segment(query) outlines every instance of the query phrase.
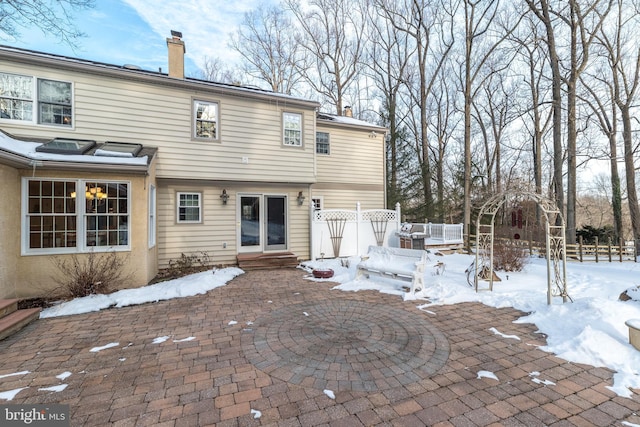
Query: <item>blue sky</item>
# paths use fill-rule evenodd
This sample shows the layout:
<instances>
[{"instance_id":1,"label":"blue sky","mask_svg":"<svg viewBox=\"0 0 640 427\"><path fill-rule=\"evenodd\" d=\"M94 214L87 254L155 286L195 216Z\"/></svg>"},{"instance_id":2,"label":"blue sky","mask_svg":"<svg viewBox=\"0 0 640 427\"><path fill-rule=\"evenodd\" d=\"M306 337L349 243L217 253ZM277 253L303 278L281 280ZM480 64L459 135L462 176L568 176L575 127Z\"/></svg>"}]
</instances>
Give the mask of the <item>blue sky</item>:
<instances>
[{"instance_id":1,"label":"blue sky","mask_svg":"<svg viewBox=\"0 0 640 427\"><path fill-rule=\"evenodd\" d=\"M119 65L133 64L149 70L167 70L167 53L166 40L172 30L181 31L186 45L185 71L188 76L195 76L206 56L232 62L237 61L237 54L227 48L229 34L237 29L247 12L266 2L258 0L225 0L213 2L182 0L151 1L147 0L97 0L94 9L76 13L75 22L78 28L88 36L79 40L76 50L59 42L52 36L46 36L37 27L20 29L21 35L17 38L4 38L0 43L12 46Z\"/></svg>"}]
</instances>

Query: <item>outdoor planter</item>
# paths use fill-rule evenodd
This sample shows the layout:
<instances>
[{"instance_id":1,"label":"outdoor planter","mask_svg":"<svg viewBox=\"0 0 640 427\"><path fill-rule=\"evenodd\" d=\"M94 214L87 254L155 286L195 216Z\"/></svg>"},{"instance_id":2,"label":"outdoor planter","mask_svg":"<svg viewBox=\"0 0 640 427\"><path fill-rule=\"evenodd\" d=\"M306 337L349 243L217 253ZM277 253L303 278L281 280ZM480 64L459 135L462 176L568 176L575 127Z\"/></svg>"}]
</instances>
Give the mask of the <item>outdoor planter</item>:
<instances>
[{"instance_id":1,"label":"outdoor planter","mask_svg":"<svg viewBox=\"0 0 640 427\"><path fill-rule=\"evenodd\" d=\"M640 319L630 319L625 322L629 329L629 341L632 346L638 350L640 350Z\"/></svg>"},{"instance_id":2,"label":"outdoor planter","mask_svg":"<svg viewBox=\"0 0 640 427\"><path fill-rule=\"evenodd\" d=\"M312 273L315 278L329 278L333 277L334 273L335 272L331 269L327 268L316 268L318 269L314 269Z\"/></svg>"}]
</instances>

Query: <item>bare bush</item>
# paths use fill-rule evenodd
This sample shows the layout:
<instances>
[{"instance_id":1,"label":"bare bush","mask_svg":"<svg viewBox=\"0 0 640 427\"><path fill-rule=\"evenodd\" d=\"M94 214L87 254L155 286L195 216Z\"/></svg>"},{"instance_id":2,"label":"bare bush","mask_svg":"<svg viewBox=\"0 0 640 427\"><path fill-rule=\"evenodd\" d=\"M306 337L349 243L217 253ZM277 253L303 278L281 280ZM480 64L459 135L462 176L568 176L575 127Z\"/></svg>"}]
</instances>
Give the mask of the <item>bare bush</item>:
<instances>
[{"instance_id":1,"label":"bare bush","mask_svg":"<svg viewBox=\"0 0 640 427\"><path fill-rule=\"evenodd\" d=\"M188 254L181 253L181 257L176 260L169 260L169 266L163 274L163 279L172 279L199 272L209 269L211 266L211 261L207 252L200 252L187 255Z\"/></svg>"},{"instance_id":2,"label":"bare bush","mask_svg":"<svg viewBox=\"0 0 640 427\"><path fill-rule=\"evenodd\" d=\"M132 274L126 273L124 268L128 261L128 255L120 256L115 252L97 254L92 251L87 254L74 254L70 257L62 258L53 258L53 262L59 272L58 276L52 279L60 286L59 291L61 297L70 298L82 297L93 294L106 294L116 289L120 285L129 280Z\"/></svg>"},{"instance_id":3,"label":"bare bush","mask_svg":"<svg viewBox=\"0 0 640 427\"><path fill-rule=\"evenodd\" d=\"M506 240L504 241L497 241L494 243L493 254L493 258L494 270L498 271L513 272L517 272L522 271L528 260L528 250L515 242Z\"/></svg>"}]
</instances>

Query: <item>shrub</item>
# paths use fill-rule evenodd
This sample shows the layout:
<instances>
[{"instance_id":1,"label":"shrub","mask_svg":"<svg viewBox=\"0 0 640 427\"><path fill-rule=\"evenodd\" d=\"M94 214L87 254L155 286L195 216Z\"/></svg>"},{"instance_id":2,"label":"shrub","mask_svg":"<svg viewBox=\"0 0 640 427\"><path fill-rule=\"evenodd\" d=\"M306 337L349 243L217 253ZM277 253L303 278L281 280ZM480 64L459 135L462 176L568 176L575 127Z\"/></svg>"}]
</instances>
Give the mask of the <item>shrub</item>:
<instances>
[{"instance_id":1,"label":"shrub","mask_svg":"<svg viewBox=\"0 0 640 427\"><path fill-rule=\"evenodd\" d=\"M120 256L115 252L110 252L98 255L92 251L87 254L77 255L75 254L67 258L53 258L53 262L60 274L52 279L60 286L61 297L67 297L71 298L82 297L93 294L107 294L131 278L131 273L125 273L124 267L128 261L128 255Z\"/></svg>"},{"instance_id":2,"label":"shrub","mask_svg":"<svg viewBox=\"0 0 640 427\"><path fill-rule=\"evenodd\" d=\"M210 258L206 252L200 252L188 255L181 253L180 259L174 260L169 260L169 265L163 275L165 279L172 279L199 272L210 268Z\"/></svg>"},{"instance_id":3,"label":"shrub","mask_svg":"<svg viewBox=\"0 0 640 427\"><path fill-rule=\"evenodd\" d=\"M494 242L493 257L494 270L509 272L517 272L522 271L528 260L527 249L512 241L506 240L504 241L498 241Z\"/></svg>"}]
</instances>

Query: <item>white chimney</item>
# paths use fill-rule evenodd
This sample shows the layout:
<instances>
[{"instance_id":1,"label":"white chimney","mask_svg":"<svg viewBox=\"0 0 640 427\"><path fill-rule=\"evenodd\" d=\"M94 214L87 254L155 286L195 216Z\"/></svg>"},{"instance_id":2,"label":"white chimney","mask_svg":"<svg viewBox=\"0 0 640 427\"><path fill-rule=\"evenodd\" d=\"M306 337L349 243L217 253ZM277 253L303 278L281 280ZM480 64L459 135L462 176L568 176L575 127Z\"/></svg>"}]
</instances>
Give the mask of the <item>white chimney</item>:
<instances>
[{"instance_id":1,"label":"white chimney","mask_svg":"<svg viewBox=\"0 0 640 427\"><path fill-rule=\"evenodd\" d=\"M351 106L345 106L344 109L344 114L342 114L346 117L353 117L352 109Z\"/></svg>"},{"instance_id":2,"label":"white chimney","mask_svg":"<svg viewBox=\"0 0 640 427\"><path fill-rule=\"evenodd\" d=\"M171 30L172 37L166 39L168 50L168 67L169 71L168 76L180 79L184 79L184 55L186 51L185 44L181 39L182 37L182 33L177 31Z\"/></svg>"}]
</instances>

